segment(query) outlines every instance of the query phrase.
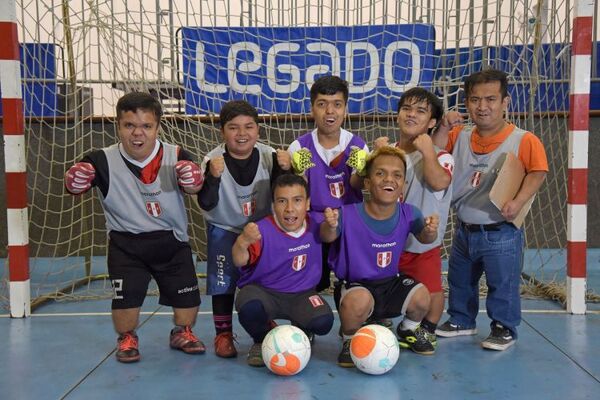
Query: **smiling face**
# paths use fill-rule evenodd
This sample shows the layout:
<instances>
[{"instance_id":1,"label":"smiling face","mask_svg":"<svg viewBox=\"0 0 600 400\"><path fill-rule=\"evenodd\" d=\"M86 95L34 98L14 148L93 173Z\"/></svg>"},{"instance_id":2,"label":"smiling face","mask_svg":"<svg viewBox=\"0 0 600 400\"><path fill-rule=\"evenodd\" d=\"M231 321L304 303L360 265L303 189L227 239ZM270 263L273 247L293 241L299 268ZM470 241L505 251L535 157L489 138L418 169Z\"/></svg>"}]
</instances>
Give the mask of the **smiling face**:
<instances>
[{"instance_id":1,"label":"smiling face","mask_svg":"<svg viewBox=\"0 0 600 400\"><path fill-rule=\"evenodd\" d=\"M405 180L405 167L404 163L398 156L389 154L381 154L374 158L370 167L368 176L364 181L364 185L371 195L371 201L378 204L383 205L396 204L403 193L403 189Z\"/></svg>"},{"instance_id":2,"label":"smiling face","mask_svg":"<svg viewBox=\"0 0 600 400\"><path fill-rule=\"evenodd\" d=\"M407 99L400 107L397 119L401 135L409 139L413 139L422 134L427 133L429 129L433 128L436 124L436 119L432 117L431 105L425 100L419 101L416 99Z\"/></svg>"},{"instance_id":3,"label":"smiling face","mask_svg":"<svg viewBox=\"0 0 600 400\"><path fill-rule=\"evenodd\" d=\"M327 136L339 135L346 113L346 101L342 92L338 92L332 95L318 94L311 106L311 113L315 121L318 133Z\"/></svg>"},{"instance_id":4,"label":"smiling face","mask_svg":"<svg viewBox=\"0 0 600 400\"><path fill-rule=\"evenodd\" d=\"M295 184L291 186L276 186L273 197L273 213L279 224L286 232L297 232L303 225L310 203L305 190L301 185Z\"/></svg>"},{"instance_id":5,"label":"smiling face","mask_svg":"<svg viewBox=\"0 0 600 400\"><path fill-rule=\"evenodd\" d=\"M239 115L225 123L221 130L224 142L230 155L234 158L239 159L245 159L250 156L257 141L259 136L259 127L253 116L243 115Z\"/></svg>"},{"instance_id":6,"label":"smiling face","mask_svg":"<svg viewBox=\"0 0 600 400\"><path fill-rule=\"evenodd\" d=\"M465 104L473 123L475 124L482 135L498 133L505 124L504 115L508 105L509 97L502 97L501 87L501 83L497 81L487 82L474 84L466 99Z\"/></svg>"},{"instance_id":7,"label":"smiling face","mask_svg":"<svg viewBox=\"0 0 600 400\"><path fill-rule=\"evenodd\" d=\"M123 111L118 118L118 135L124 150L131 158L137 161L142 161L149 157L154 149L159 129L159 124L158 119L152 111L139 108L135 111Z\"/></svg>"}]
</instances>

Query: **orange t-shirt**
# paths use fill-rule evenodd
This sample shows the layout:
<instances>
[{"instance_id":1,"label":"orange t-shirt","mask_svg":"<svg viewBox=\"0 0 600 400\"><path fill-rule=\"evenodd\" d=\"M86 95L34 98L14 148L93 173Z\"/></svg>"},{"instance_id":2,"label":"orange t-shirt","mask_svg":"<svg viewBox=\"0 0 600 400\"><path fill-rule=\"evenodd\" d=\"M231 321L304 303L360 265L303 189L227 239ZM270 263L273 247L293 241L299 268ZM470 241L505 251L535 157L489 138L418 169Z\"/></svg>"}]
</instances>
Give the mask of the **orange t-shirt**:
<instances>
[{"instance_id":1,"label":"orange t-shirt","mask_svg":"<svg viewBox=\"0 0 600 400\"><path fill-rule=\"evenodd\" d=\"M518 157L524 165L526 172L539 171L549 171L545 149L539 138L530 132L526 132L522 139L520 144ZM472 151L478 154L486 154L494 151L513 131L516 125L509 123L499 132L491 136L483 137L479 135L476 127L472 130L471 141L470 143ZM446 145L446 150L451 153L458 138L459 133L463 130L464 126L460 125L453 128L448 134L448 141Z\"/></svg>"}]
</instances>

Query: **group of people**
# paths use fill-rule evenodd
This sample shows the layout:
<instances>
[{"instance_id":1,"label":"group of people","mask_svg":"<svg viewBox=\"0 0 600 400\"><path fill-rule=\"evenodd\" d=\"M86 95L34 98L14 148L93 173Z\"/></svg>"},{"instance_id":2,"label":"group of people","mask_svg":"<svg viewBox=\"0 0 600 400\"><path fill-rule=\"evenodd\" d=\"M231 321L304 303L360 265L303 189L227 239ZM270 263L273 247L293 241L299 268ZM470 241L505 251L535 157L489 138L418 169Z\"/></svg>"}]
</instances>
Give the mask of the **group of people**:
<instances>
[{"instance_id":1,"label":"group of people","mask_svg":"<svg viewBox=\"0 0 600 400\"><path fill-rule=\"evenodd\" d=\"M520 319L519 284L523 260L524 232L510 222L540 187L548 169L544 148L536 136L518 128L504 118L509 99L506 74L496 70L484 70L465 78L465 102L473 127L464 125L459 112L444 113L440 99L421 87L405 91L398 104L398 138L381 137L374 141L372 153L362 138L342 128L347 112L348 84L336 75L318 78L310 89L311 113L317 128L293 141L287 150L277 150L258 142L260 128L257 110L244 100L224 103L219 116L223 142L207 154L199 165L187 150L158 140L162 110L159 102L147 93L127 93L116 105L119 143L87 154L64 174L67 192L78 195L96 186L105 214L109 236L108 269L113 289L112 317L118 335L116 357L120 362L136 362L140 357L136 328L150 279L154 278L160 290L159 304L173 307L175 325L170 334L170 346L186 353L205 353L206 347L192 331L201 300L188 237L184 194L196 195L207 225L207 294L211 296L215 330L214 349L217 357L237 357L232 314L235 306L240 324L254 340L247 359L249 365L262 367L261 342L278 319L288 319L310 337L329 334L334 322L331 305L318 292L330 286L330 270L335 274L334 301L340 317L342 343L337 362L341 367L353 367L349 344L355 332L365 323L391 324L390 318L403 317L396 329L400 345L422 355L434 354L439 338L476 334L480 278L485 271L488 292L486 304L492 332L482 343L483 348L503 351L515 342ZM516 197L499 210L488 200L496 163L506 152L513 152L523 163L527 174ZM444 307L441 273L441 247L451 205L458 216L449 262L449 320L438 326Z\"/></svg>"}]
</instances>

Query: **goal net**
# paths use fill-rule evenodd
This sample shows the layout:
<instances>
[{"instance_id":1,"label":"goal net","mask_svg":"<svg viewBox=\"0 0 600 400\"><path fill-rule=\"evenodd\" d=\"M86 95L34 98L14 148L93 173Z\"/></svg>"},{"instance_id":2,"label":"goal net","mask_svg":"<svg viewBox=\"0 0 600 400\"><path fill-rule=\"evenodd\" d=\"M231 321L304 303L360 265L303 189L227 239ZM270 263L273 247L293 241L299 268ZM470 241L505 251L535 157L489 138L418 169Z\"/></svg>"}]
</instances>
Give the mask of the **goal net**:
<instances>
[{"instance_id":1,"label":"goal net","mask_svg":"<svg viewBox=\"0 0 600 400\"><path fill-rule=\"evenodd\" d=\"M59 300L110 297L111 289L106 274L106 237L104 217L96 193L70 197L63 188L63 172L87 152L116 143L114 111L117 98L131 90L149 91L160 99L165 110L161 137L192 152L199 159L220 142L217 114L225 100L245 98L254 104L262 115L261 140L277 148L285 148L295 137L312 129L308 93L311 83L322 74L338 74L351 84L349 115L344 127L362 136L370 146L377 136L396 137L395 116L398 98L405 89L418 85L431 89L444 100L445 107L463 112L461 83L466 75L490 65L509 73L511 101L507 118L542 138L549 158L550 172L525 224L527 241L525 271L530 288L546 288L541 295L564 299L566 253L567 133L568 89L572 11L568 1L416 1L358 0L226 1L170 0L143 1L107 0L69 1L17 0L17 12L21 49L27 149L31 294L33 307L49 299ZM201 275L206 252L205 227L197 202L188 198L191 242ZM5 232L0 232L1 283L0 305L8 307L8 267ZM454 223L450 222L444 245L447 250Z\"/></svg>"}]
</instances>

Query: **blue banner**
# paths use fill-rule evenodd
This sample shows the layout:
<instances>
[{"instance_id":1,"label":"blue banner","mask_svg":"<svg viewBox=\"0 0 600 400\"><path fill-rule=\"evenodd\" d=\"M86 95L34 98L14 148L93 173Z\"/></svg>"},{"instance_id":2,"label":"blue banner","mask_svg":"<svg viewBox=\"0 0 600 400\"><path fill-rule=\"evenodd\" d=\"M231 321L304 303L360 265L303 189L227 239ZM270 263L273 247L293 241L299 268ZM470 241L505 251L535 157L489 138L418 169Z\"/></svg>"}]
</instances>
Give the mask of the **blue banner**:
<instances>
[{"instance_id":1,"label":"blue banner","mask_svg":"<svg viewBox=\"0 0 600 400\"><path fill-rule=\"evenodd\" d=\"M395 112L400 95L410 87L419 86L431 88L434 77L435 57L435 31L433 26L425 24L340 27L249 28L182 28L184 86L186 90L186 114L205 114L218 113L225 102L234 99L245 99L255 106L260 113L310 113L309 91L313 82L322 75L338 75L349 82L350 94L348 109L349 113L376 113Z\"/></svg>"}]
</instances>

